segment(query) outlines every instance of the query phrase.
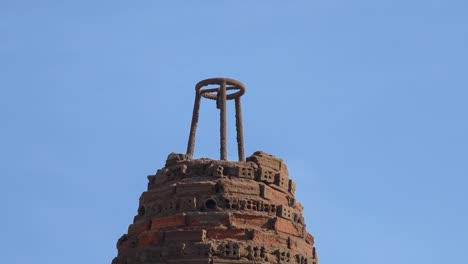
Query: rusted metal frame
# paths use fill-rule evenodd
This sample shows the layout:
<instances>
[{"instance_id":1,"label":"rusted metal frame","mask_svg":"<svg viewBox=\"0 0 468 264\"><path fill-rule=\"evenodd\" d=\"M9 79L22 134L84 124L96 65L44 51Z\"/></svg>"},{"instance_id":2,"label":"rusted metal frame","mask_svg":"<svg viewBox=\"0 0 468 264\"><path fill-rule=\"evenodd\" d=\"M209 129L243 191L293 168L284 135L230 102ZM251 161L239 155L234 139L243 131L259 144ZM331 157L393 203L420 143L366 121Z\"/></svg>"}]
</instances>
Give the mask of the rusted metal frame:
<instances>
[{"instance_id":1,"label":"rusted metal frame","mask_svg":"<svg viewBox=\"0 0 468 264\"><path fill-rule=\"evenodd\" d=\"M199 112L201 101L201 97L200 93L196 92L196 94L193 111L191 126L190 131L189 139L187 149L187 153L186 153L188 157L192 158L193 156L195 144L196 133L199 116Z\"/></svg>"},{"instance_id":2,"label":"rusted metal frame","mask_svg":"<svg viewBox=\"0 0 468 264\"><path fill-rule=\"evenodd\" d=\"M237 136L238 152L239 161L245 161L244 145L243 126L242 115L241 106L241 102L240 97L239 97L235 99L235 112Z\"/></svg>"},{"instance_id":3,"label":"rusted metal frame","mask_svg":"<svg viewBox=\"0 0 468 264\"><path fill-rule=\"evenodd\" d=\"M203 90L201 90L201 86L197 91L200 92L203 97L212 100L217 100L218 97L217 94L218 93L214 94L214 92L219 91L220 88L215 88ZM238 90L240 91L231 94L227 94L226 96L227 100L232 100L241 96L242 96L245 91L245 89L237 86L233 86L229 87L229 86L225 89L228 90Z\"/></svg>"},{"instance_id":4,"label":"rusted metal frame","mask_svg":"<svg viewBox=\"0 0 468 264\"><path fill-rule=\"evenodd\" d=\"M199 93L205 98L213 100L216 100L217 97L216 96L211 94L211 93L215 92L219 93L218 92L220 88L214 88L210 89L200 90ZM204 94L208 93L208 95L206 95Z\"/></svg>"},{"instance_id":5,"label":"rusted metal frame","mask_svg":"<svg viewBox=\"0 0 468 264\"><path fill-rule=\"evenodd\" d=\"M202 97L216 101L217 108L220 109L220 160L227 160L227 119L226 114L227 100L231 100L235 99L236 125L238 152L239 161L245 161L244 144L241 104L240 98L246 90L243 85L237 81L230 79L216 78L214 79L210 79L199 82L196 86L196 94L189 140L187 148L187 155L191 158L193 158L195 144L196 132L199 116L199 111ZM202 90L203 86L211 85L212 84L219 84L220 88L214 88ZM228 95L226 90L240 90L238 92Z\"/></svg>"},{"instance_id":6,"label":"rusted metal frame","mask_svg":"<svg viewBox=\"0 0 468 264\"><path fill-rule=\"evenodd\" d=\"M219 92L220 88L221 87L217 88L214 88L202 90L200 89L199 91L202 96L203 97L212 100L217 100L218 97L217 94ZM226 95L227 100L232 100L236 98L239 98L242 94L239 92L235 93ZM242 89L236 86L227 86L226 89L227 91L232 90L238 90L242 91ZM216 94L212 94L215 92L217 92Z\"/></svg>"},{"instance_id":7,"label":"rusted metal frame","mask_svg":"<svg viewBox=\"0 0 468 264\"><path fill-rule=\"evenodd\" d=\"M220 159L223 160L227 160L227 146L226 148L227 142L227 125L226 118L227 120L226 111L226 103L227 99L226 94L226 82L224 79L218 93L218 99L217 103L218 107L220 110Z\"/></svg>"}]
</instances>

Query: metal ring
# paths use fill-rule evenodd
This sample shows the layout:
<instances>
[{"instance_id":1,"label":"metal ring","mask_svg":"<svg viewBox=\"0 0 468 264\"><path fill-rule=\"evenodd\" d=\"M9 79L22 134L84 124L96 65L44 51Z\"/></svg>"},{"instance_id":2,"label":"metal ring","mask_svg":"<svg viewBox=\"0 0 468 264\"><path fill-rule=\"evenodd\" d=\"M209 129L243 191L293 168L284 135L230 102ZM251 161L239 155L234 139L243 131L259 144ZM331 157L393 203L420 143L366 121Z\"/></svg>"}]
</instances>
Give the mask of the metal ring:
<instances>
[{"instance_id":1,"label":"metal ring","mask_svg":"<svg viewBox=\"0 0 468 264\"><path fill-rule=\"evenodd\" d=\"M203 80L197 83L195 88L197 93L203 97L209 99L213 100L217 100L217 94L220 88L216 88L202 89L202 88L209 85L221 85L225 82L227 91L232 90L239 90L235 92L227 95L225 99L230 100L238 98L244 94L246 90L244 84L236 80L227 78L211 78L209 79Z\"/></svg>"}]
</instances>

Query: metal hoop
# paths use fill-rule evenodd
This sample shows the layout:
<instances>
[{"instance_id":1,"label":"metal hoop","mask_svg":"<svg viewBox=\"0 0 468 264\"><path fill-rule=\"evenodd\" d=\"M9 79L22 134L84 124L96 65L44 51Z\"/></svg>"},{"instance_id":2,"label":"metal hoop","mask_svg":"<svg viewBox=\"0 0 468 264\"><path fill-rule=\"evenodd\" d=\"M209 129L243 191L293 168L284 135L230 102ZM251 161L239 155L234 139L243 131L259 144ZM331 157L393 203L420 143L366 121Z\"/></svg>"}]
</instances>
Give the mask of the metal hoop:
<instances>
[{"instance_id":1,"label":"metal hoop","mask_svg":"<svg viewBox=\"0 0 468 264\"><path fill-rule=\"evenodd\" d=\"M196 92L205 98L213 100L217 100L218 96L219 88L215 88L203 89L202 88L209 85L223 85L223 82L226 86L227 91L233 90L237 90L236 92L226 95L226 100L232 100L238 98L244 94L246 90L244 84L236 80L227 78L211 78L198 82L196 85Z\"/></svg>"}]
</instances>

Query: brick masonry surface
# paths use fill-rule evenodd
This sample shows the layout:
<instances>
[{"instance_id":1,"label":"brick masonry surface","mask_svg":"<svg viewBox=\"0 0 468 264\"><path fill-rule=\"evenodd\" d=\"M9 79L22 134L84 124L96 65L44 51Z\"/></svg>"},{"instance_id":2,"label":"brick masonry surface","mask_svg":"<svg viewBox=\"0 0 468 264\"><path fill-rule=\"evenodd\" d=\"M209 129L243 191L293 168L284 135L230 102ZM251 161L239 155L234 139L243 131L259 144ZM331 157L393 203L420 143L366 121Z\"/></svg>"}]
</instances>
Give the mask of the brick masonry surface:
<instances>
[{"instance_id":1,"label":"brick masonry surface","mask_svg":"<svg viewBox=\"0 0 468 264\"><path fill-rule=\"evenodd\" d=\"M184 154L171 153L167 158L165 167L157 171L155 175L148 176L148 190L140 196L138 212L128 230L117 242L118 255L111 264L160 264L164 263L195 264L238 263L317 264L318 260L314 245L314 237L306 231L302 212L303 206L294 199L296 185L289 177L287 167L282 160L258 150L244 162L237 162L206 159L190 159Z\"/></svg>"}]
</instances>

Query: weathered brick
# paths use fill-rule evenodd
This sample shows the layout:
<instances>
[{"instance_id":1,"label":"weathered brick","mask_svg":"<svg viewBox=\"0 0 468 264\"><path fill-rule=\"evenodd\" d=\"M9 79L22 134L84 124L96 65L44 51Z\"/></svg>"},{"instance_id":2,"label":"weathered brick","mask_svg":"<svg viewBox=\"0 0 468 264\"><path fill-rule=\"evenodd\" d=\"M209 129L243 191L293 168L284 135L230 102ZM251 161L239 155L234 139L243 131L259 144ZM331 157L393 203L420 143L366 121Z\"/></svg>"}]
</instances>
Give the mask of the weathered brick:
<instances>
[{"instance_id":1,"label":"weathered brick","mask_svg":"<svg viewBox=\"0 0 468 264\"><path fill-rule=\"evenodd\" d=\"M289 179L289 184L288 189L290 193L294 196L296 191L296 183L291 179Z\"/></svg>"},{"instance_id":2,"label":"weathered brick","mask_svg":"<svg viewBox=\"0 0 468 264\"><path fill-rule=\"evenodd\" d=\"M119 253L123 253L128 250L130 242L131 241L126 240L124 241L119 241L119 243L117 243L117 249Z\"/></svg>"},{"instance_id":3,"label":"weathered brick","mask_svg":"<svg viewBox=\"0 0 468 264\"><path fill-rule=\"evenodd\" d=\"M260 166L260 167L269 168L276 171L280 171L283 161L280 159L276 157L261 151L257 151L251 156L247 158L247 161L250 161L254 162Z\"/></svg>"},{"instance_id":4,"label":"weathered brick","mask_svg":"<svg viewBox=\"0 0 468 264\"><path fill-rule=\"evenodd\" d=\"M271 184L267 186L271 187L273 189L285 194L288 198L289 201L291 197L291 196L287 188L283 188L279 186L276 184ZM289 205L289 202L288 203Z\"/></svg>"},{"instance_id":5,"label":"weathered brick","mask_svg":"<svg viewBox=\"0 0 468 264\"><path fill-rule=\"evenodd\" d=\"M289 250L279 249L281 250L276 251L277 257L277 263L280 264L284 264L291 263L295 260L293 260L294 257Z\"/></svg>"},{"instance_id":6,"label":"weathered brick","mask_svg":"<svg viewBox=\"0 0 468 264\"><path fill-rule=\"evenodd\" d=\"M277 172L274 171L268 168L260 168L259 170L258 181L265 182L263 183L271 184L275 183L275 180Z\"/></svg>"},{"instance_id":7,"label":"weathered brick","mask_svg":"<svg viewBox=\"0 0 468 264\"><path fill-rule=\"evenodd\" d=\"M292 220L294 219L295 214L294 210L290 207L286 205L279 205L277 211L277 216L287 219Z\"/></svg>"},{"instance_id":8,"label":"weathered brick","mask_svg":"<svg viewBox=\"0 0 468 264\"><path fill-rule=\"evenodd\" d=\"M275 179L275 184L281 188L288 191L289 187L289 179L287 174L285 173L277 173Z\"/></svg>"},{"instance_id":9,"label":"weathered brick","mask_svg":"<svg viewBox=\"0 0 468 264\"><path fill-rule=\"evenodd\" d=\"M266 202L262 202L260 206L258 211L262 211L267 213L271 215L272 214L276 215L277 210L277 206L274 204L270 202L271 203Z\"/></svg>"},{"instance_id":10,"label":"weathered brick","mask_svg":"<svg viewBox=\"0 0 468 264\"><path fill-rule=\"evenodd\" d=\"M238 166L237 169L237 177L241 178L252 179L252 180L255 179L256 175L256 172L254 168L249 166Z\"/></svg>"},{"instance_id":11,"label":"weathered brick","mask_svg":"<svg viewBox=\"0 0 468 264\"><path fill-rule=\"evenodd\" d=\"M197 209L197 197L182 197L178 199L178 203L180 207L180 210L184 212L189 212Z\"/></svg>"},{"instance_id":12,"label":"weathered brick","mask_svg":"<svg viewBox=\"0 0 468 264\"><path fill-rule=\"evenodd\" d=\"M185 178L187 175L186 176L187 170L187 165L183 164L178 164L178 165L170 167L171 168L165 168L157 171L156 175L155 175L153 180L150 185L154 187L154 186L158 186L164 183L173 181Z\"/></svg>"},{"instance_id":13,"label":"weathered brick","mask_svg":"<svg viewBox=\"0 0 468 264\"><path fill-rule=\"evenodd\" d=\"M272 232L268 232L259 230L254 230L253 233L252 240L254 243L262 245L266 247L276 247L279 245L286 245L288 239L284 237L279 235Z\"/></svg>"},{"instance_id":14,"label":"weathered brick","mask_svg":"<svg viewBox=\"0 0 468 264\"><path fill-rule=\"evenodd\" d=\"M264 245L257 244L253 243L249 243L245 250L249 259L254 261L256 263L262 263L268 260L269 259L267 255L267 250Z\"/></svg>"},{"instance_id":15,"label":"weathered brick","mask_svg":"<svg viewBox=\"0 0 468 264\"><path fill-rule=\"evenodd\" d=\"M270 217L261 215L244 214L240 213L233 213L231 216L231 222L232 226L239 228L269 228L272 226L271 219Z\"/></svg>"},{"instance_id":16,"label":"weathered brick","mask_svg":"<svg viewBox=\"0 0 468 264\"><path fill-rule=\"evenodd\" d=\"M230 225L229 213L225 212L194 212L190 213L187 213L187 225L195 227L196 226L226 226L226 227Z\"/></svg>"},{"instance_id":17,"label":"weathered brick","mask_svg":"<svg viewBox=\"0 0 468 264\"><path fill-rule=\"evenodd\" d=\"M310 245L314 245L314 238L310 233L306 233L305 238L306 243Z\"/></svg>"},{"instance_id":18,"label":"weathered brick","mask_svg":"<svg viewBox=\"0 0 468 264\"><path fill-rule=\"evenodd\" d=\"M285 163L281 160L280 169L280 173L287 177L288 178L289 178L289 174L288 169Z\"/></svg>"},{"instance_id":19,"label":"weathered brick","mask_svg":"<svg viewBox=\"0 0 468 264\"><path fill-rule=\"evenodd\" d=\"M295 263L300 264L312 264L317 263L312 260L314 259L298 254L295 255L296 261Z\"/></svg>"},{"instance_id":20,"label":"weathered brick","mask_svg":"<svg viewBox=\"0 0 468 264\"><path fill-rule=\"evenodd\" d=\"M294 218L292 220L296 223L302 225L306 224L304 223L304 218L301 213L297 212L294 212Z\"/></svg>"},{"instance_id":21,"label":"weathered brick","mask_svg":"<svg viewBox=\"0 0 468 264\"><path fill-rule=\"evenodd\" d=\"M240 247L239 243L231 240L229 240L220 245L221 256L222 256L225 258L233 259L237 259L240 258Z\"/></svg>"},{"instance_id":22,"label":"weathered brick","mask_svg":"<svg viewBox=\"0 0 468 264\"><path fill-rule=\"evenodd\" d=\"M148 189L150 189L154 187L155 183L155 181L156 175L149 175L147 176L148 182Z\"/></svg>"},{"instance_id":23,"label":"weathered brick","mask_svg":"<svg viewBox=\"0 0 468 264\"><path fill-rule=\"evenodd\" d=\"M290 249L302 255L302 256L311 257L312 257L312 250L311 245L307 243L304 239L291 237L290 240Z\"/></svg>"},{"instance_id":24,"label":"weathered brick","mask_svg":"<svg viewBox=\"0 0 468 264\"><path fill-rule=\"evenodd\" d=\"M154 218L152 220L151 229L160 229L185 226L184 225L186 224L185 214L177 214L179 215L174 215L162 217Z\"/></svg>"},{"instance_id":25,"label":"weathered brick","mask_svg":"<svg viewBox=\"0 0 468 264\"><path fill-rule=\"evenodd\" d=\"M217 177L222 177L226 176L225 170L223 166L219 164L214 164L212 170L212 176Z\"/></svg>"},{"instance_id":26,"label":"weathered brick","mask_svg":"<svg viewBox=\"0 0 468 264\"><path fill-rule=\"evenodd\" d=\"M167 260L167 263L170 264L172 263L177 264L207 264L211 263L209 258L197 259L183 259L177 258L179 259L171 259Z\"/></svg>"},{"instance_id":27,"label":"weathered brick","mask_svg":"<svg viewBox=\"0 0 468 264\"><path fill-rule=\"evenodd\" d=\"M213 194L215 191L215 183L213 182L202 182L186 183L182 183L180 182L176 184L176 193L180 195L193 195L202 193L205 194Z\"/></svg>"},{"instance_id":28,"label":"weathered brick","mask_svg":"<svg viewBox=\"0 0 468 264\"><path fill-rule=\"evenodd\" d=\"M128 231L128 235L130 236L144 232L150 229L151 227L151 221L147 220L144 220L130 225Z\"/></svg>"},{"instance_id":29,"label":"weathered brick","mask_svg":"<svg viewBox=\"0 0 468 264\"><path fill-rule=\"evenodd\" d=\"M289 220L284 219L277 217L275 219L274 227L276 231L288 234L294 236L298 237L302 237L303 235L303 228L295 224Z\"/></svg>"},{"instance_id":30,"label":"weathered brick","mask_svg":"<svg viewBox=\"0 0 468 264\"><path fill-rule=\"evenodd\" d=\"M210 239L229 239L246 240L250 239L252 234L250 230L246 229L236 229L238 228L226 229L219 228L215 229L211 229L207 230L207 238Z\"/></svg>"},{"instance_id":31,"label":"weathered brick","mask_svg":"<svg viewBox=\"0 0 468 264\"><path fill-rule=\"evenodd\" d=\"M271 201L276 204L287 204L289 203L288 196L285 194L281 192L266 185L262 184L260 186L261 193L261 197L262 197Z\"/></svg>"},{"instance_id":32,"label":"weathered brick","mask_svg":"<svg viewBox=\"0 0 468 264\"><path fill-rule=\"evenodd\" d=\"M250 264L254 264L258 262L247 260L241 260L225 259L213 258L212 262L210 263L217 264Z\"/></svg>"},{"instance_id":33,"label":"weathered brick","mask_svg":"<svg viewBox=\"0 0 468 264\"><path fill-rule=\"evenodd\" d=\"M238 194L255 195L259 195L260 193L260 188L258 184L253 184L253 183L249 181L235 180L229 180L225 179L221 181L221 183L222 189L224 193L231 194Z\"/></svg>"},{"instance_id":34,"label":"weathered brick","mask_svg":"<svg viewBox=\"0 0 468 264\"><path fill-rule=\"evenodd\" d=\"M140 198L140 205L142 205L147 202L150 202L160 200L168 197L175 193L175 185L170 185L162 187L156 188L150 190L142 193L142 194Z\"/></svg>"},{"instance_id":35,"label":"weathered brick","mask_svg":"<svg viewBox=\"0 0 468 264\"><path fill-rule=\"evenodd\" d=\"M192 177L204 177L211 176L211 174L209 168L209 163L208 161L204 161L196 160L198 161L192 160L189 162L185 162L188 168L186 172L187 176Z\"/></svg>"},{"instance_id":36,"label":"weathered brick","mask_svg":"<svg viewBox=\"0 0 468 264\"><path fill-rule=\"evenodd\" d=\"M205 240L206 238L206 230L179 230L175 231L166 231L165 234L165 240L168 241L187 241L200 242Z\"/></svg>"},{"instance_id":37,"label":"weathered brick","mask_svg":"<svg viewBox=\"0 0 468 264\"><path fill-rule=\"evenodd\" d=\"M166 167L172 166L174 165L184 161L189 160L189 157L185 154L175 153L173 152L169 154L166 160L165 168Z\"/></svg>"},{"instance_id":38,"label":"weathered brick","mask_svg":"<svg viewBox=\"0 0 468 264\"><path fill-rule=\"evenodd\" d=\"M158 211L160 208L160 214L164 215L167 214L171 214L176 213L177 209L177 201L173 199L167 199L169 200L164 200L160 202L158 206Z\"/></svg>"},{"instance_id":39,"label":"weathered brick","mask_svg":"<svg viewBox=\"0 0 468 264\"><path fill-rule=\"evenodd\" d=\"M143 246L157 245L161 243L163 239L163 235L161 232L155 231L148 231L139 235L138 240L138 246L145 247Z\"/></svg>"},{"instance_id":40,"label":"weathered brick","mask_svg":"<svg viewBox=\"0 0 468 264\"><path fill-rule=\"evenodd\" d=\"M293 206L298 212L302 212L303 210L303 206L302 204L298 202L294 202Z\"/></svg>"},{"instance_id":41,"label":"weathered brick","mask_svg":"<svg viewBox=\"0 0 468 264\"><path fill-rule=\"evenodd\" d=\"M148 179L150 184L149 185L153 187L157 186L164 183L164 182L168 181L168 178L166 173L166 169L159 169L156 173L155 175L150 178L150 176L148 176Z\"/></svg>"},{"instance_id":42,"label":"weathered brick","mask_svg":"<svg viewBox=\"0 0 468 264\"><path fill-rule=\"evenodd\" d=\"M170 199L156 201L145 204L146 209L147 213L147 216L155 216L162 215L173 214L177 212L177 201L174 199L168 198Z\"/></svg>"}]
</instances>

